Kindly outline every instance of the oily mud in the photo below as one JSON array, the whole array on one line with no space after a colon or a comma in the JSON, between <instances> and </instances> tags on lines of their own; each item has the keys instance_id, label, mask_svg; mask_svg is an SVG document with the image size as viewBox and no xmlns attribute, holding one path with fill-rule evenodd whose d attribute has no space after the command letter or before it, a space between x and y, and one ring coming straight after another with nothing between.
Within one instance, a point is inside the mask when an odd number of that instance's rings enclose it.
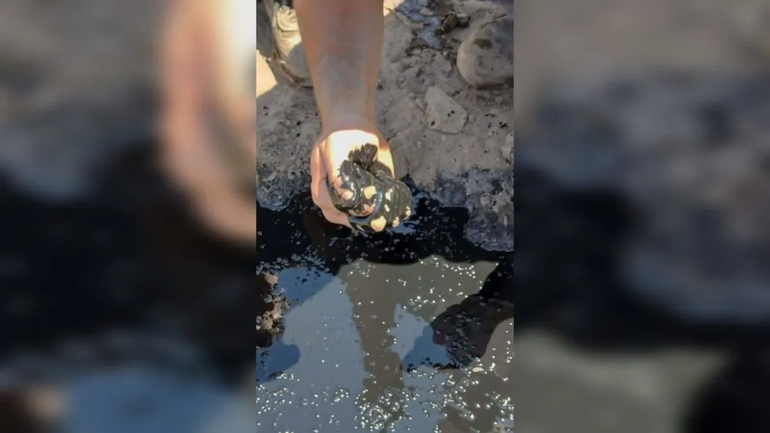
<instances>
[{"instance_id":1,"label":"oily mud","mask_svg":"<svg viewBox=\"0 0 770 433\"><path fill-rule=\"evenodd\" d=\"M463 207L444 207L424 193L415 190L414 215L395 229L375 234L361 234L326 223L307 194L297 196L281 212L259 207L258 248L261 305L256 326L261 333L257 357L257 428L273 431L341 431L357 429L367 431L513 432L512 380L513 356L513 254L487 251L466 240L464 230L469 214Z\"/></svg>"},{"instance_id":2,"label":"oily mud","mask_svg":"<svg viewBox=\"0 0 770 433\"><path fill-rule=\"evenodd\" d=\"M409 218L412 212L412 196L406 184L394 178L394 174L390 168L376 160L377 146L372 144L367 144L360 149L350 153L349 160L343 161L339 168L341 184L338 189L327 179L327 187L333 204L340 211L349 215L348 219L352 228L361 231L376 232L388 228L397 227L402 219ZM341 195L342 191L353 194L351 198L345 198ZM368 213L368 216L354 216Z\"/></svg>"}]
</instances>

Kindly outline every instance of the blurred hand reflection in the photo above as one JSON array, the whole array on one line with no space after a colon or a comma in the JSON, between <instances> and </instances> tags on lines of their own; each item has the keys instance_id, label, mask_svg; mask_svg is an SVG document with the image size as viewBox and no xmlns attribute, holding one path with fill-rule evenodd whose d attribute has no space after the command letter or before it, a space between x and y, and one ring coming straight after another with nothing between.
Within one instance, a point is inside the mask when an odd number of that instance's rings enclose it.
<instances>
[{"instance_id":1,"label":"blurred hand reflection","mask_svg":"<svg viewBox=\"0 0 770 433\"><path fill-rule=\"evenodd\" d=\"M243 71L254 68L256 24L256 3L239 0L216 2L188 0L174 3L168 14L163 33L161 56L162 111L161 116L163 166L185 195L190 206L209 230L239 242L253 244L256 239L256 207L254 193L256 151L253 76L244 77Z\"/></svg>"}]
</instances>

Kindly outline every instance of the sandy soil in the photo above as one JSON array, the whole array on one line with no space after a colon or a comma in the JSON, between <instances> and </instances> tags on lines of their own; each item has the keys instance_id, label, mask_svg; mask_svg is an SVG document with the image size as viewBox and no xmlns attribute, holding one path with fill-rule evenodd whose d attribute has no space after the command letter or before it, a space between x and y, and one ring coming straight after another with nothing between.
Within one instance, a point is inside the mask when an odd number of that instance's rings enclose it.
<instances>
[{"instance_id":1,"label":"sandy soil","mask_svg":"<svg viewBox=\"0 0 770 433\"><path fill-rule=\"evenodd\" d=\"M377 105L379 124L394 153L398 177L410 176L419 187L431 193L447 205L466 206L471 212L472 219L467 228L468 237L490 249L511 250L513 246L513 167L511 153L513 142L513 90L509 88L494 90L477 90L467 85L459 74L455 62L456 51L463 37L486 19L502 15L505 9L491 2L469 1L456 6L447 3L434 9L467 13L471 18L469 29L458 28L436 40L420 36L419 26L410 19L408 4L398 7L407 13L395 11L396 4L387 5L385 10L386 32ZM309 152L321 128L311 91L289 84L280 75L275 79L264 69L257 72L258 98L258 198L264 206L282 207L291 196L309 185ZM440 89L467 112L467 121L458 134L446 133L429 128L425 94L431 86ZM263 13L258 22L258 56L270 58L271 44L267 19Z\"/></svg>"}]
</instances>

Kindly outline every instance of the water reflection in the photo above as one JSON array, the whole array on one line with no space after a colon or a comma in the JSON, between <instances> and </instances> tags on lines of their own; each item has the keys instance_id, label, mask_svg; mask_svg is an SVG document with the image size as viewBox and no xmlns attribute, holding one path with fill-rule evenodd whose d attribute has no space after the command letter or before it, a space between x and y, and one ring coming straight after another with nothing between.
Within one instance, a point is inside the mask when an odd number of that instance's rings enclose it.
<instances>
[{"instance_id":1,"label":"water reflection","mask_svg":"<svg viewBox=\"0 0 770 433\"><path fill-rule=\"evenodd\" d=\"M303 431L337 431L354 427L370 431L474 431L512 428L513 408L507 404L511 394L512 331L512 292L511 277L512 254L485 251L467 242L462 235L468 212L460 209L442 208L423 194L416 193L416 217L390 233L374 235L350 235L348 230L329 225L315 209L307 195L297 197L282 213L260 208L259 245L260 273L278 275L273 291L281 293L290 306L283 314L282 326L273 345L259 351L258 428ZM460 310L467 310L461 334L471 337L465 340L449 333L427 342L422 336L432 329L442 330L440 323ZM420 356L429 352L453 359L462 351L463 359L452 363L441 363L442 356Z\"/></svg>"}]
</instances>

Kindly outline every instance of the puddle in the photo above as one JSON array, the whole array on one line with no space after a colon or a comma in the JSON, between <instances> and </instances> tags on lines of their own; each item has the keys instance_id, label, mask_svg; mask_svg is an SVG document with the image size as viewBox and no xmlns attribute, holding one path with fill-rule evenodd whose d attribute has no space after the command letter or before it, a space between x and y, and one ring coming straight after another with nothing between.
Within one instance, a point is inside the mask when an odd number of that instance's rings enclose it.
<instances>
[{"instance_id":1,"label":"puddle","mask_svg":"<svg viewBox=\"0 0 770 433\"><path fill-rule=\"evenodd\" d=\"M254 374L255 351L243 341L254 341L254 311L243 307L254 299L254 251L234 251L205 238L181 211L150 165L146 148L115 163L100 183L100 191L86 202L69 204L37 203L0 184L3 212L0 216L0 316L4 333L0 334L0 390L33 377L53 381L66 395L69 409L61 431L160 431L229 433L253 428L255 421L249 377ZM264 298L279 292L288 306L279 313L282 321L271 338L257 340L256 423L259 431L329 432L343 431L512 432L512 313L512 254L484 251L463 239L463 227L468 218L465 209L440 209L419 194L418 216L391 233L364 238L325 223L306 196L299 196L283 211L260 210L257 289L259 314L273 305ZM278 276L274 290L260 275Z\"/></svg>"},{"instance_id":2,"label":"puddle","mask_svg":"<svg viewBox=\"0 0 770 433\"><path fill-rule=\"evenodd\" d=\"M263 284L263 289L284 298L289 307L282 311L282 323L270 345L258 349L257 378L257 429L292 432L329 432L357 430L379 432L513 432L512 382L513 330L512 254L485 251L463 239L463 228L468 219L467 211L459 208L440 208L424 194L416 194L416 216L388 234L350 236L349 231L326 223L314 208L308 195L299 195L283 212L259 208L258 273L278 276L274 288Z\"/></svg>"}]
</instances>

